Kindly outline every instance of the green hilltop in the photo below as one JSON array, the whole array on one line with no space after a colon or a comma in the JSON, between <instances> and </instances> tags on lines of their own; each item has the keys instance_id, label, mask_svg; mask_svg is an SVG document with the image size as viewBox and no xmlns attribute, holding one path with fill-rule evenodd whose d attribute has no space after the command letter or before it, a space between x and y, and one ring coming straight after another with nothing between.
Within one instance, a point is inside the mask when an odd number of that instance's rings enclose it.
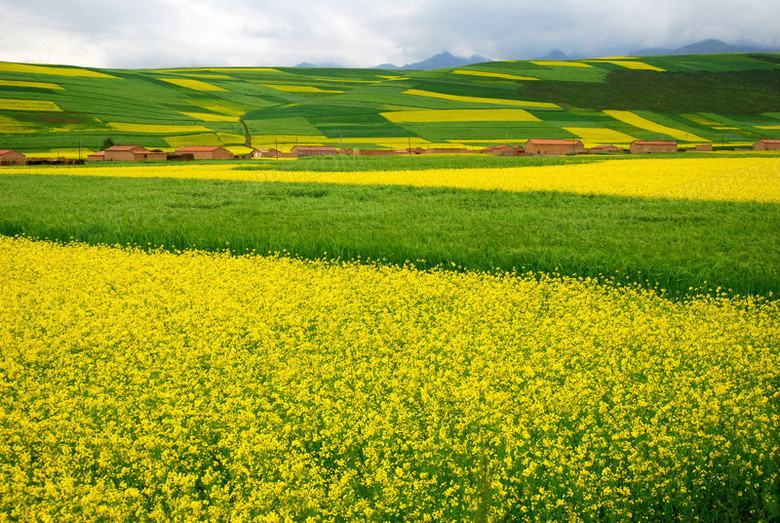
<instances>
[{"instance_id":1,"label":"green hilltop","mask_svg":"<svg viewBox=\"0 0 780 523\"><path fill-rule=\"evenodd\" d=\"M726 147L747 146L762 138L780 138L780 54L745 54L597 58L562 61L500 61L429 71L330 68L232 67L163 69L102 69L0 62L0 147L32 153L74 154L82 144L84 151L97 150L104 140L170 150L183 145L223 145L237 152L247 152L246 146L288 149L294 145L334 145L346 148L477 147L506 142L522 143L529 138L579 138L587 145L602 143L626 145L634 139L672 139L690 147L701 142Z\"/></svg>"}]
</instances>

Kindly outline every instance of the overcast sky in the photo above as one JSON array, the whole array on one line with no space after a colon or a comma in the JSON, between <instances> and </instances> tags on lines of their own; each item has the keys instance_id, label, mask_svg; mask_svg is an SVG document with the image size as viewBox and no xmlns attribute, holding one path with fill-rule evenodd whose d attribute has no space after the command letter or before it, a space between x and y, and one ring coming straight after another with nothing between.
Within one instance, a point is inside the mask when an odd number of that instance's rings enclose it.
<instances>
[{"instance_id":1,"label":"overcast sky","mask_svg":"<svg viewBox=\"0 0 780 523\"><path fill-rule=\"evenodd\" d=\"M303 61L355 67L371 67L388 62L400 65L420 61L446 49L458 56L480 55L493 59L536 58L557 49L574 56L611 56L651 47L675 48L709 38L764 47L780 48L780 0L664 0L645 2L630 0L571 1L429 0L277 0L0 0L0 60L126 68L219 65L295 65Z\"/></svg>"}]
</instances>

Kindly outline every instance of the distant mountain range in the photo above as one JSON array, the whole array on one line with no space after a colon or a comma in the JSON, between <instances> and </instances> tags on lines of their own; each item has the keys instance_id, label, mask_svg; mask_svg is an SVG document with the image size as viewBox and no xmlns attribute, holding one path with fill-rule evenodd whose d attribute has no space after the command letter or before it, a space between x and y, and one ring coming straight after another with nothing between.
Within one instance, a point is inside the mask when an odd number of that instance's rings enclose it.
<instances>
[{"instance_id":1,"label":"distant mountain range","mask_svg":"<svg viewBox=\"0 0 780 523\"><path fill-rule=\"evenodd\" d=\"M412 70L429 70L452 67L457 67L476 63L493 61L491 59L476 55L467 58L454 56L449 51L445 51L427 59L419 62L400 66L390 63L380 64L374 68L379 69ZM326 63L316 64L308 62L304 62L296 65L296 67L307 68L341 67L341 66L331 63Z\"/></svg>"},{"instance_id":2,"label":"distant mountain range","mask_svg":"<svg viewBox=\"0 0 780 523\"><path fill-rule=\"evenodd\" d=\"M630 56L669 55L708 54L735 53L756 52L778 52L778 49L761 48L756 46L732 45L717 39L708 39L675 49L659 48L647 48L632 52Z\"/></svg>"},{"instance_id":3,"label":"distant mountain range","mask_svg":"<svg viewBox=\"0 0 780 523\"><path fill-rule=\"evenodd\" d=\"M717 39L708 39L675 49L665 48L646 48L631 52L627 56L675 55L765 52L780 52L780 48L763 48L755 46L737 45L732 45ZM400 66L390 63L384 63L374 67L379 69L414 70L429 70L463 66L476 63L493 61L491 59L477 55L469 57L457 57L446 50L428 59L413 63ZM533 57L533 59L558 60L585 58L585 56L577 54L568 55L560 50L556 49L547 54ZM332 63L315 64L304 62L295 67L340 67Z\"/></svg>"},{"instance_id":4,"label":"distant mountain range","mask_svg":"<svg viewBox=\"0 0 780 523\"><path fill-rule=\"evenodd\" d=\"M681 47L674 49L657 47L640 49L627 54L630 56L678 55L713 54L742 53L761 52L780 52L780 48L765 48L754 46L736 45L732 45L717 39L708 39ZM559 50L554 50L546 55L535 57L536 59L553 60L559 60L585 58L583 55L568 55Z\"/></svg>"},{"instance_id":5,"label":"distant mountain range","mask_svg":"<svg viewBox=\"0 0 780 523\"><path fill-rule=\"evenodd\" d=\"M400 67L390 63L381 64L375 68L384 69L421 70L429 70L443 68L463 66L476 63L493 61L491 59L476 55L467 58L461 57L457 57L446 51L445 51L428 59L418 62L401 66Z\"/></svg>"}]
</instances>

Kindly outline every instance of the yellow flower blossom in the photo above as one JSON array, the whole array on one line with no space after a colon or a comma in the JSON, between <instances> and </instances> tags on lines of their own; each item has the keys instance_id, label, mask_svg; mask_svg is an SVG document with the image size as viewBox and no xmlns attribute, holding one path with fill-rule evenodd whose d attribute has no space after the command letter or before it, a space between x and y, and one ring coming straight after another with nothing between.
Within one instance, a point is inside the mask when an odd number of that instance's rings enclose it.
<instances>
[{"instance_id":1,"label":"yellow flower blossom","mask_svg":"<svg viewBox=\"0 0 780 523\"><path fill-rule=\"evenodd\" d=\"M682 514L707 514L714 519L729 519L733 509L769 521L779 500L780 422L777 386L780 373L780 306L760 299L694 296L678 302L630 285L603 286L592 280L528 274L493 274L291 259L273 255L153 251L0 237L0 518L24 520L320 521L455 520L671 520Z\"/></svg>"}]
</instances>

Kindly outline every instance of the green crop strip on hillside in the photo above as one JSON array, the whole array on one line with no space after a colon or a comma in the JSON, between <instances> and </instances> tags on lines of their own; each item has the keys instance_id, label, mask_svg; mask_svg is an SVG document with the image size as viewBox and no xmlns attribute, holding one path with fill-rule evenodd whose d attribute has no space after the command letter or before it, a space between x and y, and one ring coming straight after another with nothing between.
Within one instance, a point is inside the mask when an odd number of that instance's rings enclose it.
<instances>
[{"instance_id":1,"label":"green crop strip on hillside","mask_svg":"<svg viewBox=\"0 0 780 523\"><path fill-rule=\"evenodd\" d=\"M375 259L400 264L410 260L422 268L441 265L483 270L502 268L625 279L686 294L690 288L722 287L737 293L770 295L780 290L780 241L775 231L780 230L780 205L774 204L640 199L541 192L516 194L493 191L389 187L151 179L88 178L63 176L4 175L0 181L0 234L97 243L217 250L231 249L239 253L278 251L309 258Z\"/></svg>"},{"instance_id":2,"label":"green crop strip on hillside","mask_svg":"<svg viewBox=\"0 0 780 523\"><path fill-rule=\"evenodd\" d=\"M540 97L569 106L601 110L608 109L645 110L663 113L702 112L751 115L780 110L780 70L763 70L732 72L689 72L683 73L628 70L614 70L608 75L604 83L578 82L546 82L542 83L526 82L517 88L517 97Z\"/></svg>"}]
</instances>

